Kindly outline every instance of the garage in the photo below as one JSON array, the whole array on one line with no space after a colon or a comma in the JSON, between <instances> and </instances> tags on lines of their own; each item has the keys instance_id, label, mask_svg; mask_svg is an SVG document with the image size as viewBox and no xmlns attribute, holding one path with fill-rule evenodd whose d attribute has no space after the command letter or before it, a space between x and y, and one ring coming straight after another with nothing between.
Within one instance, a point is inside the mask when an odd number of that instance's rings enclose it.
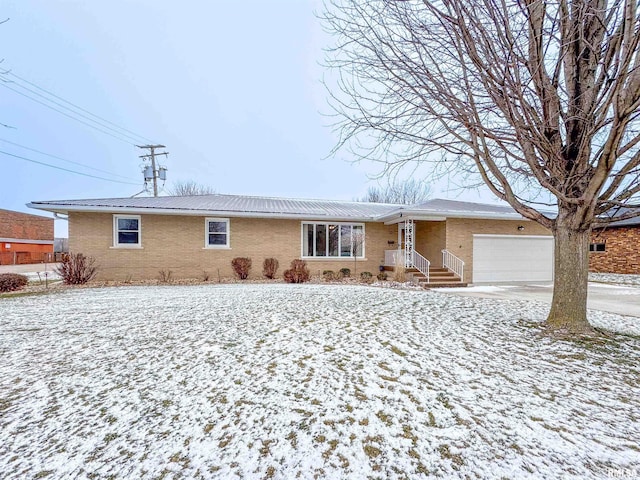
<instances>
[{"instance_id":1,"label":"garage","mask_svg":"<svg viewBox=\"0 0 640 480\"><path fill-rule=\"evenodd\" d=\"M554 244L552 236L524 236L502 235L487 235L475 234L473 238L473 283L522 282L549 282L553 280L553 258Z\"/></svg>"}]
</instances>

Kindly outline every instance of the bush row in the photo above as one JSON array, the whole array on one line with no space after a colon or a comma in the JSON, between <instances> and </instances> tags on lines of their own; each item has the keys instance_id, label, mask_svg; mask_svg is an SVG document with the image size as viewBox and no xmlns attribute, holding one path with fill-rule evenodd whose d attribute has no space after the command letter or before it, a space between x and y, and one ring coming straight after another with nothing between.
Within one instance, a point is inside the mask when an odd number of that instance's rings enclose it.
<instances>
[{"instance_id":1,"label":"bush row","mask_svg":"<svg viewBox=\"0 0 640 480\"><path fill-rule=\"evenodd\" d=\"M93 258L85 256L81 253L75 254L70 253L63 256L62 262L56 271L61 276L64 283L69 284L85 284L95 277L98 269ZM284 280L289 283L302 283L310 280L310 273L305 261L296 259L291 262L290 268L284 271L283 276ZM12 291L21 288L27 284L28 280L26 276L14 274L2 274L0 278L0 292ZM236 257L231 261L232 267L238 279L243 280L247 279L252 266L252 258L244 257ZM263 276L269 279L274 279L280 263L274 258L266 258L263 263ZM323 270L323 276L326 281L340 280L351 276L351 270L347 268L342 268L336 273L331 270ZM373 273L365 271L360 274L360 280L369 283L373 281ZM162 270L159 277L163 283L170 283L171 272ZM386 280L387 275L384 271L377 275L378 280ZM205 282L210 277L205 274Z\"/></svg>"},{"instance_id":2,"label":"bush row","mask_svg":"<svg viewBox=\"0 0 640 480\"><path fill-rule=\"evenodd\" d=\"M289 283L302 283L307 281L311 278L305 261L298 259L292 261L289 269L284 271L283 276L285 281ZM244 280L248 278L252 263L251 259L246 257L237 257L232 260L232 267L236 275L240 280ZM267 279L274 279L279 266L278 260L274 258L266 258L263 263L263 274Z\"/></svg>"},{"instance_id":3,"label":"bush row","mask_svg":"<svg viewBox=\"0 0 640 480\"><path fill-rule=\"evenodd\" d=\"M350 269L346 268L342 268L337 272L330 270L323 270L323 276L324 280L328 282L333 281L338 281L344 278L349 278L351 275ZM366 271L360 273L360 281L367 283L373 283L373 273ZM387 280L387 272L381 272L375 276L380 281Z\"/></svg>"}]
</instances>

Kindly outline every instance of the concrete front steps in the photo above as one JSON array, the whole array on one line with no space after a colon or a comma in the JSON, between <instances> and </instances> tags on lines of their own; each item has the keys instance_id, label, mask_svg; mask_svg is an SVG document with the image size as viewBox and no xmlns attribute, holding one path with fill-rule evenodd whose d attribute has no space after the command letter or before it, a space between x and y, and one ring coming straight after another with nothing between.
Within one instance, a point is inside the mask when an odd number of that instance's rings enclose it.
<instances>
[{"instance_id":1,"label":"concrete front steps","mask_svg":"<svg viewBox=\"0 0 640 480\"><path fill-rule=\"evenodd\" d=\"M429 281L427 282L427 277L416 269L412 268L406 270L407 275L411 277L413 281L422 285L426 288L451 287L466 287L467 283L462 282L459 276L458 276L447 268L431 267L429 269Z\"/></svg>"}]
</instances>

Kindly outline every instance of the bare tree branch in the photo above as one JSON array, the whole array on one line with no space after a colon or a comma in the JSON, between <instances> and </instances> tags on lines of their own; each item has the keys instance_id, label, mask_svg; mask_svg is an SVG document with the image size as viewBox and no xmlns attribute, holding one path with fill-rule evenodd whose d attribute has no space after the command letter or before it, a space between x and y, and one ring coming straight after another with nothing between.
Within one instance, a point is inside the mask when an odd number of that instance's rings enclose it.
<instances>
[{"instance_id":1,"label":"bare tree branch","mask_svg":"<svg viewBox=\"0 0 640 480\"><path fill-rule=\"evenodd\" d=\"M579 289L584 300L576 316L586 318L588 239L591 229L609 221L616 213L628 217L640 214L640 209L621 209L640 204L640 20L637 0L404 0L326 0L323 22L336 41L327 51L327 85L340 139L335 149L349 148L358 158L383 162L387 171L396 171L406 165L425 164L433 176L452 175L475 182L480 178L496 196L507 201L518 213L549 228L556 237L556 274L572 284L571 275L579 279L580 288L571 292L557 283L551 317L560 318L561 294L575 299ZM541 197L554 199L558 214L554 217L541 209Z\"/></svg>"},{"instance_id":2,"label":"bare tree branch","mask_svg":"<svg viewBox=\"0 0 640 480\"><path fill-rule=\"evenodd\" d=\"M398 204L409 205L422 203L428 200L431 194L431 188L429 184L423 181L418 181L414 179L404 180L396 180L388 184L384 187L370 187L367 192L366 196L360 199L356 199L356 201L366 202Z\"/></svg>"},{"instance_id":3,"label":"bare tree branch","mask_svg":"<svg viewBox=\"0 0 640 480\"><path fill-rule=\"evenodd\" d=\"M205 185L201 185L194 181L178 181L174 183L172 188L168 190L168 193L173 196L193 196L200 195L215 194L216 190L212 187Z\"/></svg>"}]
</instances>

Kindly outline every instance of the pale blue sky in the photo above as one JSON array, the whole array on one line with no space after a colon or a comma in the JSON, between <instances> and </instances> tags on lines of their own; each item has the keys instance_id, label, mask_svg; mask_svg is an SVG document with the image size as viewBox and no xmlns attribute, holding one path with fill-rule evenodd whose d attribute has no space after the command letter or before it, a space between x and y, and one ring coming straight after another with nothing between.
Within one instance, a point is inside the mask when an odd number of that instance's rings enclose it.
<instances>
[{"instance_id":1,"label":"pale blue sky","mask_svg":"<svg viewBox=\"0 0 640 480\"><path fill-rule=\"evenodd\" d=\"M0 17L11 19L0 27L0 54L4 68L23 78L129 130L167 146L168 187L176 180L192 180L212 186L220 193L348 200L364 195L379 167L372 164L352 164L347 151L323 161L336 141L324 113L328 112L322 83L322 49L329 41L313 11L322 8L319 0L289 0L228 2L214 1L117 0L105 1L69 0L3 0ZM0 150L73 170L132 183L122 184L76 175L0 154L1 169L0 208L29 212L24 203L34 200L131 196L142 189L140 149L73 121L6 88L0 88L0 122L16 128L0 128ZM432 196L493 202L489 193L449 191L438 186ZM9 141L126 177L114 177L16 147ZM56 235L66 236L66 226L56 221ZM33 96L14 84L4 84Z\"/></svg>"}]
</instances>

